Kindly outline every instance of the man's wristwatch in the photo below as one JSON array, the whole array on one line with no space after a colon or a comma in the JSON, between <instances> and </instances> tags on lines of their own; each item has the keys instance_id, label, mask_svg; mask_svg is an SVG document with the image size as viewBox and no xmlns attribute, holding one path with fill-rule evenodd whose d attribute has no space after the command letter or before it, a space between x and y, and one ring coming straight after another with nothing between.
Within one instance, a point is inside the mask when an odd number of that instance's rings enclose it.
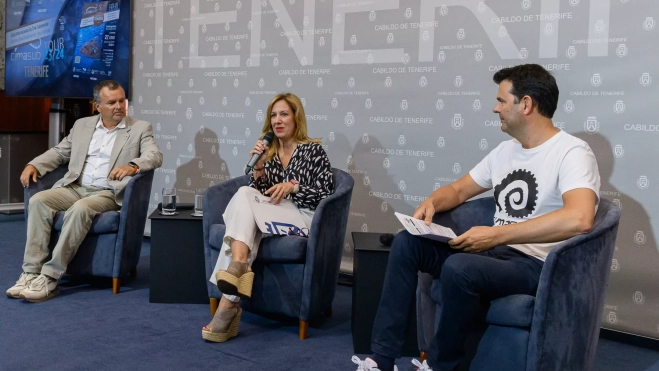
<instances>
[{"instance_id":1,"label":"man's wristwatch","mask_svg":"<svg viewBox=\"0 0 659 371\"><path fill-rule=\"evenodd\" d=\"M294 188L292 193L296 194L297 193L299 192L299 182L295 180L291 180L289 181L292 185L293 183Z\"/></svg>"},{"instance_id":2,"label":"man's wristwatch","mask_svg":"<svg viewBox=\"0 0 659 371\"><path fill-rule=\"evenodd\" d=\"M139 166L133 162L129 162L128 165L129 166L130 166L134 169L135 173L135 174L139 173Z\"/></svg>"}]
</instances>

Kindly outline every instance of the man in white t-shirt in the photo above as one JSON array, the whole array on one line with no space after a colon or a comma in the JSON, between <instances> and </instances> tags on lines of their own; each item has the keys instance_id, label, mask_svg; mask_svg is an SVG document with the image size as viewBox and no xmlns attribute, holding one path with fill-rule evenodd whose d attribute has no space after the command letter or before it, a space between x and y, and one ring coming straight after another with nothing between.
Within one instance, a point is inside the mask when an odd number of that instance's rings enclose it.
<instances>
[{"instance_id":1,"label":"man in white t-shirt","mask_svg":"<svg viewBox=\"0 0 659 371\"><path fill-rule=\"evenodd\" d=\"M538 64L527 64L497 71L493 79L499 86L494 113L499 114L502 130L514 138L500 144L464 177L449 185L438 189L416 209L414 217L430 223L435 213L451 209L473 197L494 188L496 207L493 227L480 226L474 227L445 244L414 236L405 231L398 234L393 241L379 309L375 320L372 341L373 355L360 363L360 370L394 370L394 359L401 356L411 304L414 300L418 270L440 279L442 307L437 331L428 351L428 366L435 371L457 369L464 356L464 340L477 321L482 299L489 300L515 294L535 295L543 262L555 244L574 236L589 232L593 224L598 202L600 179L595 157L587 143L554 127L551 119L557 107L559 92L554 77Z\"/></svg>"}]
</instances>

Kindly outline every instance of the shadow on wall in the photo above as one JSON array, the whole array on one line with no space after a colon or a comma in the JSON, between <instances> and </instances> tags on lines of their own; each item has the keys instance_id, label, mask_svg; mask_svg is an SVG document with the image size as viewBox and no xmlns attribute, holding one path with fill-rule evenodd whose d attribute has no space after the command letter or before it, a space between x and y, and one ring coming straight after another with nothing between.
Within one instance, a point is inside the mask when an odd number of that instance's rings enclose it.
<instances>
[{"instance_id":1,"label":"shadow on wall","mask_svg":"<svg viewBox=\"0 0 659 371\"><path fill-rule=\"evenodd\" d=\"M352 271L353 245L351 232L356 231L385 233L396 233L402 227L394 215L395 211L408 214L414 213L414 208L407 204L403 200L394 198L400 194L398 187L393 177L383 165L383 155L371 153L371 148L383 148L382 144L374 136L370 136L367 144L360 140L355 145L349 158L344 157L336 160L332 166L339 168L347 162L347 170L353 178L355 183L353 190L347 232L344 246L343 267ZM338 149L337 153L345 154L350 147L347 137L339 132L336 137L332 147ZM344 267L347 262L350 267Z\"/></svg>"},{"instance_id":2,"label":"shadow on wall","mask_svg":"<svg viewBox=\"0 0 659 371\"><path fill-rule=\"evenodd\" d=\"M195 140L195 154L190 161L177 167L176 174L176 181L174 186L177 190L178 202L185 203L190 203L194 202L194 194L197 189L205 190L210 186L222 182L231 178L226 162L220 156L220 148L217 134L213 130L205 129L196 133Z\"/></svg>"},{"instance_id":3,"label":"shadow on wall","mask_svg":"<svg viewBox=\"0 0 659 371\"><path fill-rule=\"evenodd\" d=\"M640 334L657 338L659 329L647 324L655 324L659 313L659 289L656 284L659 279L659 252L648 213L639 202L617 189L611 182L611 178L615 164L614 149L608 139L601 135L581 132L573 135L589 143L597 159L601 180L600 197L609 199L620 206L621 215L608 290L606 299L603 320L604 327ZM639 332L640 329L645 329L646 333Z\"/></svg>"}]
</instances>

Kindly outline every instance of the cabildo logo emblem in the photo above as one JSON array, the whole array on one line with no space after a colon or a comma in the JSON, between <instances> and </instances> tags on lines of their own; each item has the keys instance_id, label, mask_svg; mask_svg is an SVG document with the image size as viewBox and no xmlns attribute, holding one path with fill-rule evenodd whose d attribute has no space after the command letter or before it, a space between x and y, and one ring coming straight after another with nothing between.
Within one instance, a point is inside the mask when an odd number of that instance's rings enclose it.
<instances>
[{"instance_id":1,"label":"cabildo logo emblem","mask_svg":"<svg viewBox=\"0 0 659 371\"><path fill-rule=\"evenodd\" d=\"M436 109L439 111L443 110L444 106L444 103L442 99L438 99L436 103Z\"/></svg>"},{"instance_id":2,"label":"cabildo logo emblem","mask_svg":"<svg viewBox=\"0 0 659 371\"><path fill-rule=\"evenodd\" d=\"M616 313L611 311L608 315L607 318L609 323L615 324L617 322L617 318Z\"/></svg>"},{"instance_id":3,"label":"cabildo logo emblem","mask_svg":"<svg viewBox=\"0 0 659 371\"><path fill-rule=\"evenodd\" d=\"M383 212L387 212L388 208L388 204L387 202L383 202L381 205L381 211Z\"/></svg>"},{"instance_id":4,"label":"cabildo logo emblem","mask_svg":"<svg viewBox=\"0 0 659 371\"><path fill-rule=\"evenodd\" d=\"M369 142L369 138L368 133L364 133L362 137L362 142L365 144Z\"/></svg>"},{"instance_id":5,"label":"cabildo logo emblem","mask_svg":"<svg viewBox=\"0 0 659 371\"><path fill-rule=\"evenodd\" d=\"M455 77L454 82L455 87L461 87L463 83L462 77L459 75Z\"/></svg>"},{"instance_id":6,"label":"cabildo logo emblem","mask_svg":"<svg viewBox=\"0 0 659 371\"><path fill-rule=\"evenodd\" d=\"M186 118L189 120L191 120L193 116L193 113L191 108L187 108L186 113Z\"/></svg>"},{"instance_id":7,"label":"cabildo logo emblem","mask_svg":"<svg viewBox=\"0 0 659 371\"><path fill-rule=\"evenodd\" d=\"M474 111L480 111L481 107L481 101L478 99L474 100L474 101L472 106Z\"/></svg>"},{"instance_id":8,"label":"cabildo logo emblem","mask_svg":"<svg viewBox=\"0 0 659 371\"><path fill-rule=\"evenodd\" d=\"M346 116L344 118L344 122L347 127L352 127L354 123L354 117L352 113L353 112L347 112Z\"/></svg>"},{"instance_id":9,"label":"cabildo logo emblem","mask_svg":"<svg viewBox=\"0 0 659 371\"><path fill-rule=\"evenodd\" d=\"M440 148L444 148L445 146L445 138L443 137L439 137L437 141L437 146Z\"/></svg>"},{"instance_id":10,"label":"cabildo logo emblem","mask_svg":"<svg viewBox=\"0 0 659 371\"><path fill-rule=\"evenodd\" d=\"M571 59L573 59L577 54L576 48L573 46L569 46L567 50L566 51L566 56Z\"/></svg>"},{"instance_id":11,"label":"cabildo logo emblem","mask_svg":"<svg viewBox=\"0 0 659 371\"><path fill-rule=\"evenodd\" d=\"M614 107L614 111L615 113L620 114L624 112L625 110L625 106L623 101L619 100L615 103Z\"/></svg>"},{"instance_id":12,"label":"cabildo logo emblem","mask_svg":"<svg viewBox=\"0 0 659 371\"><path fill-rule=\"evenodd\" d=\"M640 189L645 189L649 187L649 181L647 177L648 176L642 175L642 177L641 175L637 181L637 184Z\"/></svg>"},{"instance_id":13,"label":"cabildo logo emblem","mask_svg":"<svg viewBox=\"0 0 659 371\"><path fill-rule=\"evenodd\" d=\"M461 114L454 114L454 116L452 120L452 127L456 130L460 130L463 126L463 120Z\"/></svg>"},{"instance_id":14,"label":"cabildo logo emblem","mask_svg":"<svg viewBox=\"0 0 659 371\"><path fill-rule=\"evenodd\" d=\"M458 40L462 40L464 39L466 35L464 29L462 28L460 28L457 33L457 35L456 35Z\"/></svg>"},{"instance_id":15,"label":"cabildo logo emblem","mask_svg":"<svg viewBox=\"0 0 659 371\"><path fill-rule=\"evenodd\" d=\"M364 232L368 232L368 227L366 223L364 223L361 227L361 231Z\"/></svg>"},{"instance_id":16,"label":"cabildo logo emblem","mask_svg":"<svg viewBox=\"0 0 659 371\"><path fill-rule=\"evenodd\" d=\"M483 57L483 53L481 49L478 49L475 53L474 57L476 61L482 61Z\"/></svg>"},{"instance_id":17,"label":"cabildo logo emblem","mask_svg":"<svg viewBox=\"0 0 659 371\"><path fill-rule=\"evenodd\" d=\"M459 163L454 163L452 170L454 174L459 174L461 171L461 167Z\"/></svg>"},{"instance_id":18,"label":"cabildo logo emblem","mask_svg":"<svg viewBox=\"0 0 659 371\"><path fill-rule=\"evenodd\" d=\"M611 271L616 272L618 271L620 267L617 259L612 259Z\"/></svg>"},{"instance_id":19,"label":"cabildo logo emblem","mask_svg":"<svg viewBox=\"0 0 659 371\"><path fill-rule=\"evenodd\" d=\"M400 146L404 146L406 143L406 139L404 135L400 135L398 139L398 143Z\"/></svg>"},{"instance_id":20,"label":"cabildo logo emblem","mask_svg":"<svg viewBox=\"0 0 659 371\"><path fill-rule=\"evenodd\" d=\"M354 163L353 156L351 155L349 155L347 159L347 164L349 165L353 165Z\"/></svg>"},{"instance_id":21,"label":"cabildo logo emblem","mask_svg":"<svg viewBox=\"0 0 659 371\"><path fill-rule=\"evenodd\" d=\"M500 26L499 29L498 34L500 38L506 37L508 35L507 30L505 26Z\"/></svg>"},{"instance_id":22,"label":"cabildo logo emblem","mask_svg":"<svg viewBox=\"0 0 659 371\"><path fill-rule=\"evenodd\" d=\"M649 73L646 72L642 74L640 78L640 84L643 86L649 86L651 83L651 77Z\"/></svg>"},{"instance_id":23,"label":"cabildo logo emblem","mask_svg":"<svg viewBox=\"0 0 659 371\"><path fill-rule=\"evenodd\" d=\"M564 110L566 113L570 113L574 111L574 104L572 100L567 100L564 105Z\"/></svg>"},{"instance_id":24,"label":"cabildo logo emblem","mask_svg":"<svg viewBox=\"0 0 659 371\"><path fill-rule=\"evenodd\" d=\"M633 299L636 304L640 305L644 304L645 300L645 298L641 291L636 291Z\"/></svg>"},{"instance_id":25,"label":"cabildo logo emblem","mask_svg":"<svg viewBox=\"0 0 659 371\"><path fill-rule=\"evenodd\" d=\"M479 148L482 150L486 150L488 147L488 143L486 139L481 139L479 144Z\"/></svg>"},{"instance_id":26,"label":"cabildo logo emblem","mask_svg":"<svg viewBox=\"0 0 659 371\"><path fill-rule=\"evenodd\" d=\"M338 100L335 98L333 98L331 102L331 107L333 108L337 108L338 106Z\"/></svg>"},{"instance_id":27,"label":"cabildo logo emblem","mask_svg":"<svg viewBox=\"0 0 659 371\"><path fill-rule=\"evenodd\" d=\"M648 31L652 30L655 26L655 21L654 23L653 17L647 17L644 22L643 24L643 28L647 31Z\"/></svg>"},{"instance_id":28,"label":"cabildo logo emblem","mask_svg":"<svg viewBox=\"0 0 659 371\"><path fill-rule=\"evenodd\" d=\"M401 102L400 106L401 110L406 111L408 108L408 103L406 99L403 99Z\"/></svg>"},{"instance_id":29,"label":"cabildo logo emblem","mask_svg":"<svg viewBox=\"0 0 659 371\"><path fill-rule=\"evenodd\" d=\"M366 188L367 187L370 185L370 180L368 176L364 176L363 180L363 184Z\"/></svg>"},{"instance_id":30,"label":"cabildo logo emblem","mask_svg":"<svg viewBox=\"0 0 659 371\"><path fill-rule=\"evenodd\" d=\"M423 160L420 160L417 167L419 172L421 172L425 171L425 164Z\"/></svg>"},{"instance_id":31,"label":"cabildo logo emblem","mask_svg":"<svg viewBox=\"0 0 659 371\"><path fill-rule=\"evenodd\" d=\"M401 180L399 183L399 189L402 193L403 192L406 190L406 184L404 180Z\"/></svg>"},{"instance_id":32,"label":"cabildo logo emblem","mask_svg":"<svg viewBox=\"0 0 659 371\"><path fill-rule=\"evenodd\" d=\"M259 109L256 114L256 121L260 123L263 122L264 122L264 115L263 111Z\"/></svg>"},{"instance_id":33,"label":"cabildo logo emblem","mask_svg":"<svg viewBox=\"0 0 659 371\"><path fill-rule=\"evenodd\" d=\"M330 142L334 142L335 140L335 134L334 132L330 132L329 135L329 140Z\"/></svg>"},{"instance_id":34,"label":"cabildo logo emblem","mask_svg":"<svg viewBox=\"0 0 659 371\"><path fill-rule=\"evenodd\" d=\"M616 49L616 54L620 57L625 57L627 54L627 49L626 44L622 43L618 45L618 46Z\"/></svg>"},{"instance_id":35,"label":"cabildo logo emblem","mask_svg":"<svg viewBox=\"0 0 659 371\"><path fill-rule=\"evenodd\" d=\"M523 10L528 10L531 6L531 1L529 0L523 0L521 5Z\"/></svg>"},{"instance_id":36,"label":"cabildo logo emblem","mask_svg":"<svg viewBox=\"0 0 659 371\"><path fill-rule=\"evenodd\" d=\"M591 78L591 84L596 87L600 86L602 81L601 77L599 73L595 73Z\"/></svg>"},{"instance_id":37,"label":"cabildo logo emblem","mask_svg":"<svg viewBox=\"0 0 659 371\"><path fill-rule=\"evenodd\" d=\"M446 60L446 55L444 51L440 51L438 54L438 60L441 64L442 63Z\"/></svg>"},{"instance_id":38,"label":"cabildo logo emblem","mask_svg":"<svg viewBox=\"0 0 659 371\"><path fill-rule=\"evenodd\" d=\"M370 109L372 106L372 102L370 98L367 98L365 102L365 107L366 109Z\"/></svg>"},{"instance_id":39,"label":"cabildo logo emblem","mask_svg":"<svg viewBox=\"0 0 659 371\"><path fill-rule=\"evenodd\" d=\"M390 166L390 162L389 158L385 158L383 161L383 167L385 168L389 168Z\"/></svg>"},{"instance_id":40,"label":"cabildo logo emblem","mask_svg":"<svg viewBox=\"0 0 659 371\"><path fill-rule=\"evenodd\" d=\"M646 239L645 235L643 231L637 231L634 236L634 239L636 243L640 245L645 243Z\"/></svg>"},{"instance_id":41,"label":"cabildo logo emblem","mask_svg":"<svg viewBox=\"0 0 659 371\"><path fill-rule=\"evenodd\" d=\"M520 59L524 60L528 58L528 50L525 48L521 48L519 52L519 55Z\"/></svg>"},{"instance_id":42,"label":"cabildo logo emblem","mask_svg":"<svg viewBox=\"0 0 659 371\"><path fill-rule=\"evenodd\" d=\"M599 123L596 118L595 116L589 116L585 123L584 124L584 130L590 133L594 133L599 131Z\"/></svg>"},{"instance_id":43,"label":"cabildo logo emblem","mask_svg":"<svg viewBox=\"0 0 659 371\"><path fill-rule=\"evenodd\" d=\"M624 154L624 150L622 146L623 145L615 145L614 150L614 156L618 158L622 157Z\"/></svg>"},{"instance_id":44,"label":"cabildo logo emblem","mask_svg":"<svg viewBox=\"0 0 659 371\"><path fill-rule=\"evenodd\" d=\"M445 16L448 14L448 7L446 5L442 5L440 8L440 15Z\"/></svg>"}]
</instances>

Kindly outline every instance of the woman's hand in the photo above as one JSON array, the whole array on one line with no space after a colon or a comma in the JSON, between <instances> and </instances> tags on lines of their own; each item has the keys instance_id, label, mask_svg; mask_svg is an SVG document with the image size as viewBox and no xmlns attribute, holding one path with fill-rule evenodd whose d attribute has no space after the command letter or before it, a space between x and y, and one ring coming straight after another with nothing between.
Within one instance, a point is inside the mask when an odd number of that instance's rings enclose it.
<instances>
[{"instance_id":1,"label":"woman's hand","mask_svg":"<svg viewBox=\"0 0 659 371\"><path fill-rule=\"evenodd\" d=\"M262 168L265 162L265 157L264 155L268 149L268 146L265 145L262 140L259 139L256 143L253 149L249 152L249 156L250 158L255 154L261 154L261 156L255 167L260 168Z\"/></svg>"},{"instance_id":2,"label":"woman's hand","mask_svg":"<svg viewBox=\"0 0 659 371\"><path fill-rule=\"evenodd\" d=\"M279 204L281 200L289 194L293 192L294 188L293 184L289 182L285 182L277 184L265 191L265 194L271 196L269 202L276 204Z\"/></svg>"}]
</instances>

